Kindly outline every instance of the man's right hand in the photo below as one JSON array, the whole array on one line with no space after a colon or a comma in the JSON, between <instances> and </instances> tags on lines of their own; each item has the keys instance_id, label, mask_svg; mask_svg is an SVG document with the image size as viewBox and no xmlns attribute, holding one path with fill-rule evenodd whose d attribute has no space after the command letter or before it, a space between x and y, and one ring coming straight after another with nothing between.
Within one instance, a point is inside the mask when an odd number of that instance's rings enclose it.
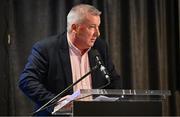
<instances>
[{"instance_id":1,"label":"man's right hand","mask_svg":"<svg viewBox=\"0 0 180 117\"><path fill-rule=\"evenodd\" d=\"M67 95L65 96L58 100L58 101L55 107L54 108L55 111L58 111L59 109L59 105L60 105L64 102L62 101L67 101L65 100L71 96L69 95ZM64 111L62 110L71 110L72 108L72 103L73 102L69 103L60 109L60 110Z\"/></svg>"}]
</instances>

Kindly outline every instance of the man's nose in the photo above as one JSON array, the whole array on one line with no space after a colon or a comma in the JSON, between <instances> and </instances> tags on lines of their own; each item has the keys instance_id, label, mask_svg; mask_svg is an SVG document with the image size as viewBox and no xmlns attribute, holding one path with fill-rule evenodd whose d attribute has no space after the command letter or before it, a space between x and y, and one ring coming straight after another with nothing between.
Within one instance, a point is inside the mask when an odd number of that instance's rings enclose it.
<instances>
[{"instance_id":1,"label":"man's nose","mask_svg":"<svg viewBox=\"0 0 180 117\"><path fill-rule=\"evenodd\" d=\"M94 34L94 36L99 37L100 35L100 33L99 28L96 28L96 30Z\"/></svg>"}]
</instances>

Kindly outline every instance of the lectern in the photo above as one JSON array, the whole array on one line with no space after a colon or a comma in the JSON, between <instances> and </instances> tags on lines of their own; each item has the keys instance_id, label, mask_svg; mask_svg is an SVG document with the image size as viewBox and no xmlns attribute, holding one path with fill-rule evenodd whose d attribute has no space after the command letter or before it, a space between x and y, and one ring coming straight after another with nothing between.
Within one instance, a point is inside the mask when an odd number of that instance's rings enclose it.
<instances>
[{"instance_id":1,"label":"lectern","mask_svg":"<svg viewBox=\"0 0 180 117\"><path fill-rule=\"evenodd\" d=\"M70 116L161 116L163 115L162 110L162 105L167 102L167 97L171 95L170 91L168 90L122 90L102 89L81 89L79 97L75 100L73 102L73 108L69 115ZM55 114L57 115L61 115L63 113L56 112Z\"/></svg>"}]
</instances>

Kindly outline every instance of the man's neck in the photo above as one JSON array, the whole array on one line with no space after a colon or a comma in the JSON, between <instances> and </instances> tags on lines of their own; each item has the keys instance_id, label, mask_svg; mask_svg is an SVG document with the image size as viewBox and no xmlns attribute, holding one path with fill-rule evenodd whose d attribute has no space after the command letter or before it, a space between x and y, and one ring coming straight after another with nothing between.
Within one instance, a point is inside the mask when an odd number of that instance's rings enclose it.
<instances>
[{"instance_id":1,"label":"man's neck","mask_svg":"<svg viewBox=\"0 0 180 117\"><path fill-rule=\"evenodd\" d=\"M82 48L78 47L78 45L74 43L74 39L75 41L74 37L75 36L68 33L67 34L67 38L73 46L74 46L80 51L82 56L85 54L83 53L86 53L89 49L90 48L84 49L80 49Z\"/></svg>"}]
</instances>

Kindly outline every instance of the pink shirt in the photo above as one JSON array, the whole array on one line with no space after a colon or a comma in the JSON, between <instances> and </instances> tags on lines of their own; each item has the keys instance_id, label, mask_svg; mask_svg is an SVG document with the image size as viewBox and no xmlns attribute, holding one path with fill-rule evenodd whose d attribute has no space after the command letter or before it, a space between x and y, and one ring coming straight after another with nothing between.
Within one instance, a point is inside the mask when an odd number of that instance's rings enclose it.
<instances>
[{"instance_id":1,"label":"pink shirt","mask_svg":"<svg viewBox=\"0 0 180 117\"><path fill-rule=\"evenodd\" d=\"M80 78L86 74L86 73L90 71L89 61L88 52L90 49L88 50L82 55L80 50L72 44L67 34L69 49L70 56L71 66L72 72L73 82L77 81ZM77 84L75 85L73 89L74 89L74 92L78 90L79 89L91 89L92 87L91 75L89 75Z\"/></svg>"}]
</instances>

